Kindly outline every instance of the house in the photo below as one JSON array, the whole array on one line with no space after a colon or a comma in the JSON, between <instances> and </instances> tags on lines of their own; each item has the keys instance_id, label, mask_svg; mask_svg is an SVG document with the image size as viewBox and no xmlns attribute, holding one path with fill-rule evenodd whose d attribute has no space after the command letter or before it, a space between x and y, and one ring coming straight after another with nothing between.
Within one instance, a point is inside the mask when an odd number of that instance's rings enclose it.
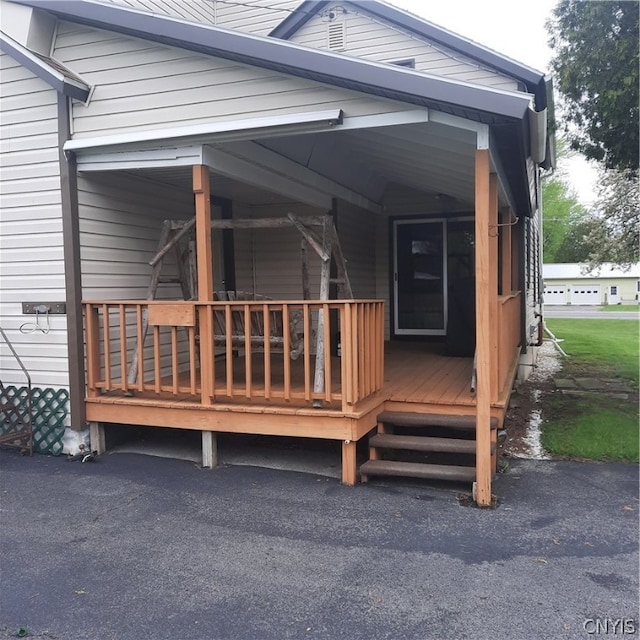
<instances>
[{"instance_id":1,"label":"house","mask_svg":"<svg viewBox=\"0 0 640 640\"><path fill-rule=\"evenodd\" d=\"M628 270L614 264L604 263L596 268L590 269L588 265L575 263L566 263L562 264L543 264L544 293L544 305L604 305L637 304L640 291L640 264L632 265Z\"/></svg>"},{"instance_id":2,"label":"house","mask_svg":"<svg viewBox=\"0 0 640 640\"><path fill-rule=\"evenodd\" d=\"M64 409L70 435L90 430L92 448L102 452L111 424L201 430L204 466L215 466L216 433L229 432L330 439L342 442L342 478L347 485L374 475L397 474L472 482L478 504L489 504L497 461L496 430L502 425L515 376L535 360L540 312L540 171L554 162L547 121L552 110L550 82L543 74L384 2L242 2L119 0L2 0L2 297L0 323L38 390L69 394ZM5 387L23 384L22 372L4 345L0 379ZM458 457L438 464L398 460L400 448ZM357 444L371 435L368 458L361 467Z\"/></svg>"}]
</instances>

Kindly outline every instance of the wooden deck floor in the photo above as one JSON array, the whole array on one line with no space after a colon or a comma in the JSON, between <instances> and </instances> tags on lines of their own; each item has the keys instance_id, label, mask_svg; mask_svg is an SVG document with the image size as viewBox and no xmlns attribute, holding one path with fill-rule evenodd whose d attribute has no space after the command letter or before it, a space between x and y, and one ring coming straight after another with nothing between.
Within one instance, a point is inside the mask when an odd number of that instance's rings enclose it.
<instances>
[{"instance_id":1,"label":"wooden deck floor","mask_svg":"<svg viewBox=\"0 0 640 640\"><path fill-rule=\"evenodd\" d=\"M385 344L384 386L375 396L375 401L391 403L396 411L403 404L416 404L416 410L426 410L429 406L448 412L472 413L475 403L475 396L470 389L472 370L472 358L462 358L446 356L441 345L436 344L409 342L393 342ZM291 399L284 401L283 396L283 356L274 354L271 363L271 386L269 398L257 397L249 400L244 392L245 374L244 358L240 357L234 359L234 395L226 395L224 373L226 368L224 359L218 361L216 369L217 389L221 392L214 401L232 405L265 404L274 408L281 406L296 408L310 407L304 396L303 369L301 360L288 362L291 369ZM134 398L188 404L199 402L200 382L196 380L196 395L185 393L177 395L167 391L158 393L147 391L134 393ZM261 354L256 354L252 363L252 388L258 397L264 393L264 364ZM332 358L332 379L334 388L338 390L340 381L340 358ZM114 391L99 398L126 403L131 400L124 392ZM323 403L326 411L341 411L340 400ZM504 408L509 399L506 389L493 407Z\"/></svg>"}]
</instances>

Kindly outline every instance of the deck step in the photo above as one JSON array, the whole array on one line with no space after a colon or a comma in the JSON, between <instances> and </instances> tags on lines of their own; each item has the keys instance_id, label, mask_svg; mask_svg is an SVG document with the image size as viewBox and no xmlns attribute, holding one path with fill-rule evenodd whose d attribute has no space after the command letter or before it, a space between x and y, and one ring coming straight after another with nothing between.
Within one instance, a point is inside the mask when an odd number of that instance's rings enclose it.
<instances>
[{"instance_id":1,"label":"deck step","mask_svg":"<svg viewBox=\"0 0 640 640\"><path fill-rule=\"evenodd\" d=\"M392 424L397 426L416 427L428 426L443 427L454 429L470 431L474 431L476 424L476 417L464 415L450 415L423 413L390 411L385 411L378 415L378 421L387 424ZM492 431L498 428L498 418L492 417L490 423Z\"/></svg>"},{"instance_id":2,"label":"deck step","mask_svg":"<svg viewBox=\"0 0 640 640\"><path fill-rule=\"evenodd\" d=\"M475 440L469 440L454 438L431 437L398 435L392 434L375 434L369 440L369 446L375 448L397 449L426 452L434 452L468 454L475 454L476 448L476 444Z\"/></svg>"},{"instance_id":3,"label":"deck step","mask_svg":"<svg viewBox=\"0 0 640 640\"><path fill-rule=\"evenodd\" d=\"M398 476L437 480L468 482L475 482L476 472L474 467L457 466L381 460L371 460L362 464L360 468L361 476Z\"/></svg>"}]
</instances>

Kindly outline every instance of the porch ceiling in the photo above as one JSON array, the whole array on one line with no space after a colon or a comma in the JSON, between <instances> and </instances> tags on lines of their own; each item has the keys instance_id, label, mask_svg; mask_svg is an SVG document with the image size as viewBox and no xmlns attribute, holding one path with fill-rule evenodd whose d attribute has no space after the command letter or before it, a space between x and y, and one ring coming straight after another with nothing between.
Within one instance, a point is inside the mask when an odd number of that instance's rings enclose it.
<instances>
[{"instance_id":1,"label":"porch ceiling","mask_svg":"<svg viewBox=\"0 0 640 640\"><path fill-rule=\"evenodd\" d=\"M338 187L344 187L373 205L383 205L385 191L391 183L429 194L450 196L463 205L472 207L474 200L474 161L477 144L475 132L429 121L418 123L363 129L302 134L262 139L255 141L224 142L208 146L211 156L218 153L218 166L211 169L211 194L250 205L288 203L297 183L304 190L306 180L316 175L319 182L310 186L328 195L342 196ZM190 165L131 168L136 174L189 191L193 188ZM287 176L289 192L278 190L277 180L252 180L249 174L253 168L257 172L271 171L274 177ZM230 164L238 160L238 168L227 171L226 158ZM332 182L336 190L329 191Z\"/></svg>"}]
</instances>

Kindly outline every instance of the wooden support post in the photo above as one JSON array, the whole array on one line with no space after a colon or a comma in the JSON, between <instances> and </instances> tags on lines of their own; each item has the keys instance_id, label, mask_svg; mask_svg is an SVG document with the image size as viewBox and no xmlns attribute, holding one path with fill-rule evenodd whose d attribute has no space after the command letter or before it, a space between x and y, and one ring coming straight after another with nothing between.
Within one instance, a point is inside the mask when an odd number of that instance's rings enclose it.
<instances>
[{"instance_id":1,"label":"wooden support post","mask_svg":"<svg viewBox=\"0 0 640 640\"><path fill-rule=\"evenodd\" d=\"M217 444L217 438L216 433L209 431L202 431L202 468L214 468L218 465Z\"/></svg>"},{"instance_id":2,"label":"wooden support post","mask_svg":"<svg viewBox=\"0 0 640 640\"><path fill-rule=\"evenodd\" d=\"M476 151L475 168L475 250L476 292L476 365L477 375L476 398L476 481L474 485L474 496L478 506L491 506L491 483L492 479L490 446L491 390L490 378L491 374L491 342L490 337L492 328L490 324L490 269L489 230L490 208L490 165L489 150L480 148Z\"/></svg>"},{"instance_id":3,"label":"wooden support post","mask_svg":"<svg viewBox=\"0 0 640 640\"><path fill-rule=\"evenodd\" d=\"M357 481L356 441L351 441L347 440L342 442L342 483L353 487Z\"/></svg>"},{"instance_id":4,"label":"wooden support post","mask_svg":"<svg viewBox=\"0 0 640 640\"><path fill-rule=\"evenodd\" d=\"M101 423L95 422L91 422L89 426L90 438L90 445L91 451L95 451L99 455L106 452L106 445L104 425Z\"/></svg>"},{"instance_id":5,"label":"wooden support post","mask_svg":"<svg viewBox=\"0 0 640 640\"><path fill-rule=\"evenodd\" d=\"M511 209L507 208L502 210L500 242L500 249L502 257L502 280L501 287L502 295L509 295L513 289L512 284L512 236L511 229L512 213Z\"/></svg>"},{"instance_id":6,"label":"wooden support post","mask_svg":"<svg viewBox=\"0 0 640 640\"><path fill-rule=\"evenodd\" d=\"M202 302L213 302L213 275L210 184L208 167L203 165L194 165L193 170L193 188L195 197L197 284L197 301ZM200 355L201 379L201 403L209 406L212 402L214 380L214 352L212 315L208 306L199 307Z\"/></svg>"},{"instance_id":7,"label":"wooden support post","mask_svg":"<svg viewBox=\"0 0 640 640\"><path fill-rule=\"evenodd\" d=\"M198 292L198 302L208 302L213 300L213 283L214 279L212 253L211 216L211 198L208 166L196 164L193 168L193 188L195 196L196 226L197 266Z\"/></svg>"},{"instance_id":8,"label":"wooden support post","mask_svg":"<svg viewBox=\"0 0 640 640\"><path fill-rule=\"evenodd\" d=\"M494 402L498 400L501 384L499 373L499 343L500 337L498 329L499 325L498 318L498 255L500 226L499 225L497 175L492 173L490 177L489 196L489 287L488 291L490 308L490 325L491 351L490 356L491 372L490 376L491 388L491 401Z\"/></svg>"}]
</instances>

